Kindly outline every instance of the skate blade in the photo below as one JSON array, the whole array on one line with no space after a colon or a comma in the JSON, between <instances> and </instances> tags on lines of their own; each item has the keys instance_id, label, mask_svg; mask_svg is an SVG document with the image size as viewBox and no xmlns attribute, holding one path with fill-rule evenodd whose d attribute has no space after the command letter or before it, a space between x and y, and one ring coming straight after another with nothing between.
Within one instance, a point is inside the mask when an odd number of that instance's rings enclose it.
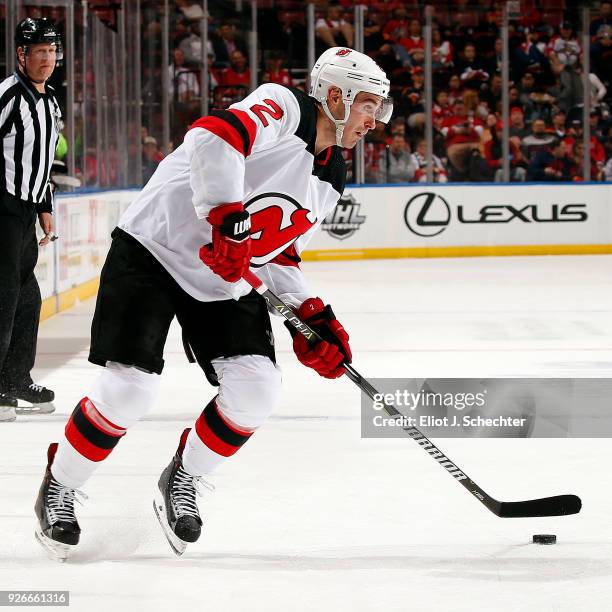
<instances>
[{"instance_id":1,"label":"skate blade","mask_svg":"<svg viewBox=\"0 0 612 612\"><path fill-rule=\"evenodd\" d=\"M45 551L50 559L57 561L62 563L66 561L71 553L75 548L75 546L61 543L53 540L44 534L40 528L36 528L35 533L36 539Z\"/></svg>"},{"instance_id":2,"label":"skate blade","mask_svg":"<svg viewBox=\"0 0 612 612\"><path fill-rule=\"evenodd\" d=\"M187 547L187 543L182 540L175 535L166 519L166 515L163 501L162 501L161 496L156 496L153 502L154 511L161 526L168 542L173 551L177 556L181 556L185 551Z\"/></svg>"},{"instance_id":3,"label":"skate blade","mask_svg":"<svg viewBox=\"0 0 612 612\"><path fill-rule=\"evenodd\" d=\"M26 415L47 414L52 414L55 410L55 405L51 402L46 403L19 406L15 409L16 415Z\"/></svg>"}]
</instances>

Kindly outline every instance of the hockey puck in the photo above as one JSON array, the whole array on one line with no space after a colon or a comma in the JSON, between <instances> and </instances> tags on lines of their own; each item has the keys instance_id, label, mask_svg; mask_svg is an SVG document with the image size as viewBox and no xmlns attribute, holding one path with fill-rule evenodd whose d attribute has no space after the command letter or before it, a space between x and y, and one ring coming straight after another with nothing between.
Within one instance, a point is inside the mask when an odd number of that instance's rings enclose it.
<instances>
[{"instance_id":1,"label":"hockey puck","mask_svg":"<svg viewBox=\"0 0 612 612\"><path fill-rule=\"evenodd\" d=\"M550 534L537 534L533 536L532 540L534 544L551 545L556 543L556 535Z\"/></svg>"}]
</instances>

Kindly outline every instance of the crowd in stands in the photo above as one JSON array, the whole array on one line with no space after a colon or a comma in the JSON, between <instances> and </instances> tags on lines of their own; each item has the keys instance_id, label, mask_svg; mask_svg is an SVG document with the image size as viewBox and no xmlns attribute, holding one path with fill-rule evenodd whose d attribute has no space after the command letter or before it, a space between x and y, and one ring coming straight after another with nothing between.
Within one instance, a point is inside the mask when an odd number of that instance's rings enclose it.
<instances>
[{"instance_id":1,"label":"crowd in stands","mask_svg":"<svg viewBox=\"0 0 612 612\"><path fill-rule=\"evenodd\" d=\"M509 31L510 61L510 172L512 181L612 181L612 2L603 0L593 9L588 49L583 48L580 32L581 11L565 0L520 0L520 14L511 15ZM502 181L502 74L501 3L484 0L448 0L443 8L434 2L433 27L433 176L436 181ZM380 125L366 136L365 148L366 182L417 182L426 180L425 105L425 52L423 2L362 0L367 6L364 28L365 49L390 76L395 107L394 118L389 126ZM305 88L307 72L307 52L305 10L303 2L262 0L258 21L260 53L257 82L272 82ZM172 23L172 53L168 66L173 113L172 141L179 142L187 126L198 116L200 105L201 38L200 34L201 4L191 0L176 0ZM222 3L211 2L207 52L211 107L226 107L249 91L252 68L248 61L246 25ZM354 46L353 1L342 0L332 3L315 1L316 54L332 46ZM590 68L588 79L590 86L591 176L583 177L583 64L588 53ZM159 39L153 0L142 2L152 8L143 36L143 52L152 50L151 39ZM147 168L160 156L159 149L151 150L160 126L154 122L147 137Z\"/></svg>"}]
</instances>

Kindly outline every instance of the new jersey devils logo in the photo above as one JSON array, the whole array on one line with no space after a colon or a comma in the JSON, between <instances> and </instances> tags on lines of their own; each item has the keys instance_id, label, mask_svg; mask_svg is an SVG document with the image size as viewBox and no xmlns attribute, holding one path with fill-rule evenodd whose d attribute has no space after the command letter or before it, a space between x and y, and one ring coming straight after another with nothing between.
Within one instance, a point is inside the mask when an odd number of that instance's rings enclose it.
<instances>
[{"instance_id":1,"label":"new jersey devils logo","mask_svg":"<svg viewBox=\"0 0 612 612\"><path fill-rule=\"evenodd\" d=\"M309 211L302 207L296 200L285 194L273 192L269 192L256 196L245 203L245 209L251 214L251 228L252 252L251 265L259 267L270 261L293 243L296 239L307 231L314 225L314 221L310 221L307 216Z\"/></svg>"},{"instance_id":2,"label":"new jersey devils logo","mask_svg":"<svg viewBox=\"0 0 612 612\"><path fill-rule=\"evenodd\" d=\"M343 57L351 53L351 49L347 49L345 48L337 51L336 55L338 56L342 56Z\"/></svg>"}]
</instances>

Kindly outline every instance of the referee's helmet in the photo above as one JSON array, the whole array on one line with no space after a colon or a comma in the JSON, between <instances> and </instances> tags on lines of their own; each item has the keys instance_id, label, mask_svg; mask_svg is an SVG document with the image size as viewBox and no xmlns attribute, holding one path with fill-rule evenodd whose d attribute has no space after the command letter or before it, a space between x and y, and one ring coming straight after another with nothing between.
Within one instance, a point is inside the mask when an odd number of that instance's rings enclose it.
<instances>
[{"instance_id":1,"label":"referee's helmet","mask_svg":"<svg viewBox=\"0 0 612 612\"><path fill-rule=\"evenodd\" d=\"M60 34L53 21L46 18L32 18L28 17L20 22L17 26L15 32L15 48L22 47L26 53L29 46L37 44L53 44L56 48L56 60L61 60L63 56L63 51L61 38Z\"/></svg>"}]
</instances>

